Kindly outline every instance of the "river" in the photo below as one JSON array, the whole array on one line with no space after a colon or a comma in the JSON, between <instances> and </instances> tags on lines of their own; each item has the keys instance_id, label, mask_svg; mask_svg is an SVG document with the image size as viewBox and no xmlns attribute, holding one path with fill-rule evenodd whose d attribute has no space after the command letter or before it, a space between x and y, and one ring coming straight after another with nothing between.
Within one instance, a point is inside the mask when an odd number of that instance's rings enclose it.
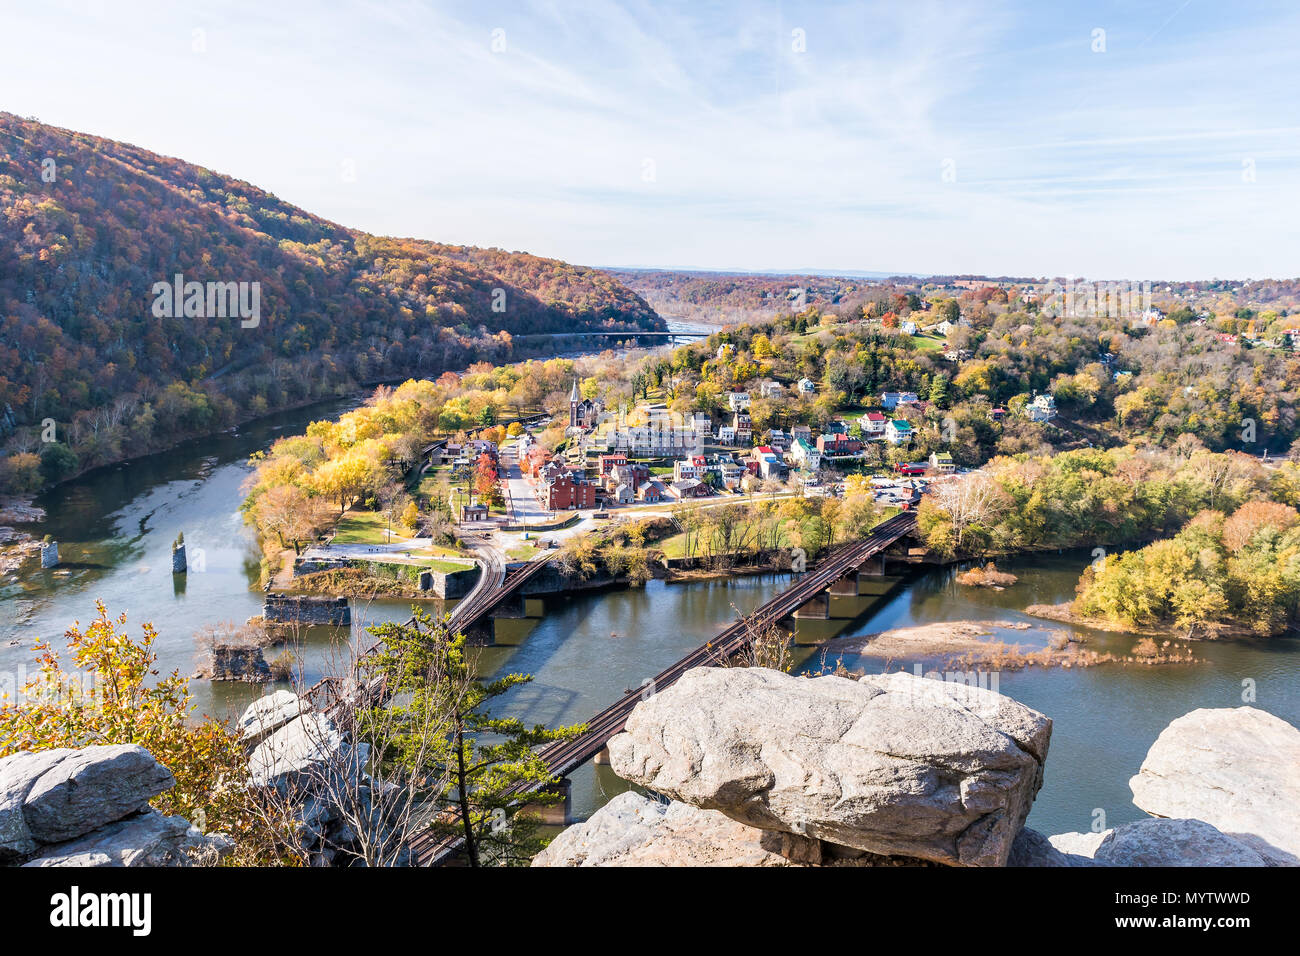
<instances>
[{"instance_id":1,"label":"river","mask_svg":"<svg viewBox=\"0 0 1300 956\"><path fill-rule=\"evenodd\" d=\"M49 517L24 529L59 540L63 567L8 577L0 587L0 676L13 681L31 661L34 641L48 638L59 648L64 630L75 621L89 622L100 598L113 615L126 611L133 633L144 620L156 625L161 666L189 675L198 663L193 635L205 626L260 614L257 549L238 511L249 454L321 417L334 417L356 402L335 401L252 423L231 433L189 442L171 451L92 473L50 491L37 500ZM1293 639L1196 643L1200 664L1027 670L997 674L998 690L1052 717L1054 729L1044 785L1029 823L1047 833L1088 829L1101 810L1108 826L1141 818L1126 785L1157 735L1171 720L1197 707L1239 707L1249 681L1262 708L1300 726L1300 642ZM545 617L517 625L514 644L484 650L484 670L528 672L536 678L503 698L501 710L547 724L578 723L708 639L736 615L757 606L787 584L784 574L670 584L654 580L643 588L571 593L545 598ZM1017 610L1029 604L1068 601L1089 553L1030 556L1002 563L1021 580L1001 593L957 586L952 568L915 571L878 598L859 598L843 613L862 615L833 624L806 623L803 637L864 634L900 626L941 621L1030 622L1033 630L1005 630L1007 642L1039 643L1068 626L1028 618ZM573 777L573 810L583 818L624 787L607 767L586 766ZM261 691L247 684L193 683L201 711L226 717ZM346 635L314 628L306 641L307 681L320 677L332 657L346 658ZM801 666L806 672L841 663L879 673L882 662L832 651L804 650ZM202 569L175 579L169 570L170 543L183 530L192 560L202 551ZM389 601L355 608L354 635L366 622L407 616L405 602ZM1090 631L1091 648L1125 651L1133 637Z\"/></svg>"}]
</instances>

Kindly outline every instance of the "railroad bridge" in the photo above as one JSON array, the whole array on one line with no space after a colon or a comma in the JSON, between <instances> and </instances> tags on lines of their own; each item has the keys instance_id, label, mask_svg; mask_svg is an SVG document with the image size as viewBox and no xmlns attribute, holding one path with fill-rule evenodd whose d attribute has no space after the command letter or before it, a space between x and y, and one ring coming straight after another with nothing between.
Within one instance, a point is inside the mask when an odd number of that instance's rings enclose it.
<instances>
[{"instance_id":1,"label":"railroad bridge","mask_svg":"<svg viewBox=\"0 0 1300 956\"><path fill-rule=\"evenodd\" d=\"M568 775L589 760L601 759L611 738L622 730L630 713L645 696L671 686L686 671L699 666L716 666L740 654L755 631L794 617L818 616L822 603L837 594L860 594L863 581L882 576L889 559L912 563L921 560L915 513L908 511L876 525L864 539L837 547L822 559L815 568L799 577L790 587L654 677L644 688L629 692L587 721L588 731L575 739L553 743L540 751L565 798L560 808L565 817L554 822L567 822ZM476 625L499 602L513 593L548 561L540 560L506 575L500 584L465 602L453 614L453 626L460 630ZM415 837L411 846L420 865L439 865L452 859L461 841L453 837L439 838L431 834ZM519 787L518 796L526 802L527 788Z\"/></svg>"}]
</instances>

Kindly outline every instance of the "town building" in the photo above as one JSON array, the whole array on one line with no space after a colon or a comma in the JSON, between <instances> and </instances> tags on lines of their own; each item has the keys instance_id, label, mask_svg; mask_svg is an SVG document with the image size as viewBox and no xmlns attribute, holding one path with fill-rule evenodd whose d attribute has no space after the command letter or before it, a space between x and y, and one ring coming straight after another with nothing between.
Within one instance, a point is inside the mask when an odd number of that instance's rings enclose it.
<instances>
[{"instance_id":1,"label":"town building","mask_svg":"<svg viewBox=\"0 0 1300 956\"><path fill-rule=\"evenodd\" d=\"M777 451L783 453L788 450L793 437L780 429L771 429L768 434L767 444Z\"/></svg>"},{"instance_id":2,"label":"town building","mask_svg":"<svg viewBox=\"0 0 1300 956\"><path fill-rule=\"evenodd\" d=\"M794 441L790 453L791 460L805 471L814 471L821 467L821 452L801 437Z\"/></svg>"},{"instance_id":3,"label":"town building","mask_svg":"<svg viewBox=\"0 0 1300 956\"><path fill-rule=\"evenodd\" d=\"M1025 407L1025 413L1033 422L1047 422L1056 416L1056 408L1053 396L1045 393L1034 395L1032 400Z\"/></svg>"},{"instance_id":4,"label":"town building","mask_svg":"<svg viewBox=\"0 0 1300 956\"><path fill-rule=\"evenodd\" d=\"M662 485L656 481L650 481L640 486L636 492L636 496L637 500L645 503L658 503L662 501L664 497L664 491Z\"/></svg>"},{"instance_id":5,"label":"town building","mask_svg":"<svg viewBox=\"0 0 1300 956\"><path fill-rule=\"evenodd\" d=\"M892 410L904 405L915 405L919 403L919 398L917 394L913 392L890 392L888 391L881 394L881 404L885 410Z\"/></svg>"},{"instance_id":6,"label":"town building","mask_svg":"<svg viewBox=\"0 0 1300 956\"><path fill-rule=\"evenodd\" d=\"M697 479L685 479L681 481L674 481L670 488L675 497L681 500L692 498L706 497L710 494L711 490L707 484Z\"/></svg>"},{"instance_id":7,"label":"town building","mask_svg":"<svg viewBox=\"0 0 1300 956\"><path fill-rule=\"evenodd\" d=\"M598 471L601 476L608 475L617 466L625 466L629 463L626 454L620 453L614 453L612 454L603 454L598 457Z\"/></svg>"},{"instance_id":8,"label":"town building","mask_svg":"<svg viewBox=\"0 0 1300 956\"><path fill-rule=\"evenodd\" d=\"M757 477L764 479L783 480L788 473L788 467L778 451L770 446L761 446L753 450L754 454L750 460L748 470Z\"/></svg>"},{"instance_id":9,"label":"town building","mask_svg":"<svg viewBox=\"0 0 1300 956\"><path fill-rule=\"evenodd\" d=\"M869 436L880 436L884 434L888 420L886 416L879 412L868 412L860 418L859 422L863 433Z\"/></svg>"},{"instance_id":10,"label":"town building","mask_svg":"<svg viewBox=\"0 0 1300 956\"><path fill-rule=\"evenodd\" d=\"M673 462L673 484L690 479L702 479L706 469L706 462L704 456L693 456Z\"/></svg>"},{"instance_id":11,"label":"town building","mask_svg":"<svg viewBox=\"0 0 1300 956\"><path fill-rule=\"evenodd\" d=\"M953 474L956 470L956 465L950 453L939 451L935 451L930 455L929 462L929 472L935 474Z\"/></svg>"},{"instance_id":12,"label":"town building","mask_svg":"<svg viewBox=\"0 0 1300 956\"><path fill-rule=\"evenodd\" d=\"M911 440L914 433L911 423L904 419L892 419L886 423L885 435L886 439L891 445L898 445Z\"/></svg>"},{"instance_id":13,"label":"town building","mask_svg":"<svg viewBox=\"0 0 1300 956\"><path fill-rule=\"evenodd\" d=\"M543 505L550 510L555 511L594 508L596 504L596 486L567 470L555 476L543 489Z\"/></svg>"},{"instance_id":14,"label":"town building","mask_svg":"<svg viewBox=\"0 0 1300 956\"><path fill-rule=\"evenodd\" d=\"M828 434L824 433L818 437L816 447L818 452L823 456L845 456L858 454L863 449L862 441L845 434Z\"/></svg>"},{"instance_id":15,"label":"town building","mask_svg":"<svg viewBox=\"0 0 1300 956\"><path fill-rule=\"evenodd\" d=\"M583 431L589 431L594 428L604 407L599 402L581 397L576 376L573 380L570 397L570 416L569 427L579 429Z\"/></svg>"},{"instance_id":16,"label":"town building","mask_svg":"<svg viewBox=\"0 0 1300 956\"><path fill-rule=\"evenodd\" d=\"M752 423L750 415L744 412L738 411L734 414L733 426L735 434L735 442L740 445L748 445L752 439Z\"/></svg>"}]
</instances>

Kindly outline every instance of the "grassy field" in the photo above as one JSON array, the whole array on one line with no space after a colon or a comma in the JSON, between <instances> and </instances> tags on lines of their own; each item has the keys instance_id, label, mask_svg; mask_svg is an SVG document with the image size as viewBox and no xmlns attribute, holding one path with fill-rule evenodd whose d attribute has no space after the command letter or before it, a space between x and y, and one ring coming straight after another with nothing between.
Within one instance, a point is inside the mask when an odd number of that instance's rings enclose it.
<instances>
[{"instance_id":1,"label":"grassy field","mask_svg":"<svg viewBox=\"0 0 1300 956\"><path fill-rule=\"evenodd\" d=\"M399 529L394 529L391 539L386 535L387 520L383 514L378 512L350 511L339 520L336 526L336 533L332 543L339 544L382 544L391 541L407 540Z\"/></svg>"},{"instance_id":2,"label":"grassy field","mask_svg":"<svg viewBox=\"0 0 1300 956\"><path fill-rule=\"evenodd\" d=\"M427 567L433 570L445 573L452 573L473 567L472 563L435 560L420 563L420 567Z\"/></svg>"},{"instance_id":3,"label":"grassy field","mask_svg":"<svg viewBox=\"0 0 1300 956\"><path fill-rule=\"evenodd\" d=\"M942 349L945 344L945 339L932 337L927 335L914 335L911 337L918 350L930 351Z\"/></svg>"}]
</instances>

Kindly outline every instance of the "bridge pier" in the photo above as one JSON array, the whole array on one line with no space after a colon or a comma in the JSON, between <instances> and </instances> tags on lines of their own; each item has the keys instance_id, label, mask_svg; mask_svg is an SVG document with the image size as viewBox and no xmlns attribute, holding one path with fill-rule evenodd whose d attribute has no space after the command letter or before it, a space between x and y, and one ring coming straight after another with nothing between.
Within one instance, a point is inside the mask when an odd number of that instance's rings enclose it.
<instances>
[{"instance_id":1,"label":"bridge pier","mask_svg":"<svg viewBox=\"0 0 1300 956\"><path fill-rule=\"evenodd\" d=\"M567 778L561 778L557 783L550 787L546 788L546 792L560 795L560 799L554 803L546 804L527 804L522 808L522 812L527 812L537 817L542 824L549 825L569 825L572 821L572 808L571 781Z\"/></svg>"},{"instance_id":2,"label":"bridge pier","mask_svg":"<svg viewBox=\"0 0 1300 956\"><path fill-rule=\"evenodd\" d=\"M885 575L885 555L883 551L865 560L859 567L858 572L858 577L880 577Z\"/></svg>"},{"instance_id":3,"label":"bridge pier","mask_svg":"<svg viewBox=\"0 0 1300 956\"><path fill-rule=\"evenodd\" d=\"M830 597L829 592L820 592L792 613L795 619L807 619L826 620L830 618Z\"/></svg>"},{"instance_id":4,"label":"bridge pier","mask_svg":"<svg viewBox=\"0 0 1300 956\"><path fill-rule=\"evenodd\" d=\"M829 588L829 594L836 597L856 597L860 594L858 576L851 572L849 575L832 583Z\"/></svg>"},{"instance_id":5,"label":"bridge pier","mask_svg":"<svg viewBox=\"0 0 1300 956\"><path fill-rule=\"evenodd\" d=\"M491 617L484 616L475 621L468 626L461 628L467 639L467 645L485 647L495 645L495 624Z\"/></svg>"},{"instance_id":6,"label":"bridge pier","mask_svg":"<svg viewBox=\"0 0 1300 956\"><path fill-rule=\"evenodd\" d=\"M611 763L608 746L606 745L593 756L593 764L599 766L609 766Z\"/></svg>"}]
</instances>

